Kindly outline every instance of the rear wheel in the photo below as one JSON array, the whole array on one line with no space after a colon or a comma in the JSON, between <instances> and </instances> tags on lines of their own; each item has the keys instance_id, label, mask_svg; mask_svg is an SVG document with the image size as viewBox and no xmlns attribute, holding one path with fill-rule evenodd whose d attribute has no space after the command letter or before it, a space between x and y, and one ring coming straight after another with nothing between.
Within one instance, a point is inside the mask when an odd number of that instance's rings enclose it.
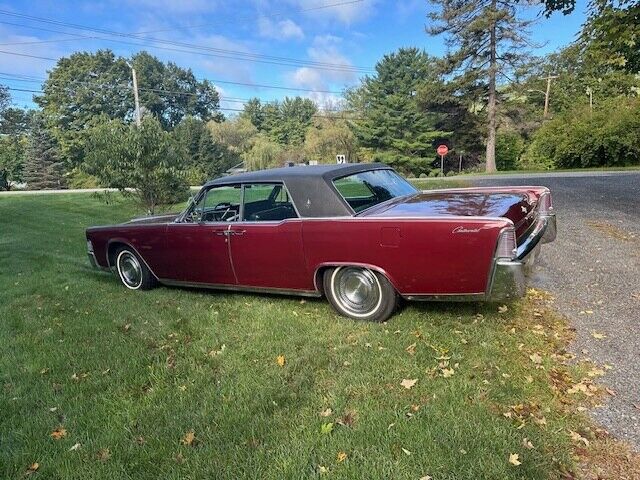
<instances>
[{"instance_id":1,"label":"rear wheel","mask_svg":"<svg viewBox=\"0 0 640 480\"><path fill-rule=\"evenodd\" d=\"M117 250L115 257L116 261L116 269L119 277L124 286L132 290L144 290L152 288L156 285L157 281L149 269L133 250L127 247L123 247Z\"/></svg>"},{"instance_id":2,"label":"rear wheel","mask_svg":"<svg viewBox=\"0 0 640 480\"><path fill-rule=\"evenodd\" d=\"M376 322L386 321L392 314L398 305L398 295L393 287L383 274L361 267L344 266L328 269L324 274L323 281L324 291L330 303L342 315L355 319Z\"/></svg>"}]
</instances>

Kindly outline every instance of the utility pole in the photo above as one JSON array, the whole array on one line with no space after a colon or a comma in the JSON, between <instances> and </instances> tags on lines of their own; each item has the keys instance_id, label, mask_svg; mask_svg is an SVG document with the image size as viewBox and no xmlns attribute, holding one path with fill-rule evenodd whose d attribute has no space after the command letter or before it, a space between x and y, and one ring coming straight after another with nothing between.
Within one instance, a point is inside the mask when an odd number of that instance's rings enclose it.
<instances>
[{"instance_id":1,"label":"utility pole","mask_svg":"<svg viewBox=\"0 0 640 480\"><path fill-rule=\"evenodd\" d=\"M140 108L139 99L137 79L136 71L132 64L128 61L125 63L130 67L132 74L133 91L134 95L135 112L134 112L136 124L139 128L141 125L141 112Z\"/></svg>"},{"instance_id":2,"label":"utility pole","mask_svg":"<svg viewBox=\"0 0 640 480\"><path fill-rule=\"evenodd\" d=\"M136 69L131 66L132 75L133 87L135 106L135 112L136 124L139 128L141 125L141 114L139 100L137 80Z\"/></svg>"},{"instance_id":3,"label":"utility pole","mask_svg":"<svg viewBox=\"0 0 640 480\"><path fill-rule=\"evenodd\" d=\"M551 85L551 81L554 79L558 78L558 76L553 76L549 75L549 76L545 78L547 80L547 84L545 96L544 113L544 119L548 118L549 108L550 93Z\"/></svg>"},{"instance_id":4,"label":"utility pole","mask_svg":"<svg viewBox=\"0 0 640 480\"><path fill-rule=\"evenodd\" d=\"M589 97L590 113L591 117L592 116L593 110L593 91L591 87L587 87L586 92L586 93Z\"/></svg>"}]
</instances>

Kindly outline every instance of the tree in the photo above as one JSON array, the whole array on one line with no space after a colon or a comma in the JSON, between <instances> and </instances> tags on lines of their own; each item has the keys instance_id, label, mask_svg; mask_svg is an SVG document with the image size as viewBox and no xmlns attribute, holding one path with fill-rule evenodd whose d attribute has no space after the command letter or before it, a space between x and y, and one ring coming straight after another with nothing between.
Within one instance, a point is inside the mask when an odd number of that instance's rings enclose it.
<instances>
[{"instance_id":1,"label":"tree","mask_svg":"<svg viewBox=\"0 0 640 480\"><path fill-rule=\"evenodd\" d=\"M634 74L640 73L640 0L594 0L591 4L591 10L588 20L582 28L580 42L584 47L587 54L597 57L601 63Z\"/></svg>"},{"instance_id":2,"label":"tree","mask_svg":"<svg viewBox=\"0 0 640 480\"><path fill-rule=\"evenodd\" d=\"M519 19L517 9L520 2L515 0L431 0L432 3L440 7L438 12L429 13L429 18L436 23L427 31L433 35L446 34L446 44L452 51L447 55L443 64L445 73L454 76L453 82L464 88L469 85L486 86L487 129L486 144L486 170L491 172L496 170L495 159L495 150L497 119L497 77L501 74L506 77L509 71L513 70L523 58L523 52L529 44L527 29L531 21Z\"/></svg>"},{"instance_id":3,"label":"tree","mask_svg":"<svg viewBox=\"0 0 640 480\"><path fill-rule=\"evenodd\" d=\"M133 121L134 111L131 70L125 58L116 56L111 50L100 50L94 53L78 52L59 60L43 85L43 94L33 99L41 107L47 119L48 125L54 133L61 147L62 156L69 167L77 166L83 162L87 132L105 118ZM215 119L220 120L218 93L210 82L196 80L191 70L181 68L171 62L165 64L144 51L132 56L131 63L136 67L142 108L160 121L164 128L172 129L186 116L190 115L205 120Z\"/></svg>"},{"instance_id":4,"label":"tree","mask_svg":"<svg viewBox=\"0 0 640 480\"><path fill-rule=\"evenodd\" d=\"M261 101L257 98L251 98L244 104L244 108L240 115L241 119L242 118L248 119L258 130L262 130L263 126L264 118L264 113L262 107Z\"/></svg>"},{"instance_id":5,"label":"tree","mask_svg":"<svg viewBox=\"0 0 640 480\"><path fill-rule=\"evenodd\" d=\"M273 140L283 146L300 146L304 143L305 134L318 110L316 106L312 100L300 97L290 98L286 96L283 102L279 101L263 104L257 99L253 99L245 105L244 110L239 117L250 120L253 125L261 132L265 133Z\"/></svg>"},{"instance_id":6,"label":"tree","mask_svg":"<svg viewBox=\"0 0 640 480\"><path fill-rule=\"evenodd\" d=\"M32 110L26 110L19 108L8 107L0 114L0 134L11 135L22 135L27 134L33 112Z\"/></svg>"},{"instance_id":7,"label":"tree","mask_svg":"<svg viewBox=\"0 0 640 480\"><path fill-rule=\"evenodd\" d=\"M12 182L21 182L24 159L25 141L23 137L15 136L0 137L0 190L10 190Z\"/></svg>"},{"instance_id":8,"label":"tree","mask_svg":"<svg viewBox=\"0 0 640 480\"><path fill-rule=\"evenodd\" d=\"M435 155L433 141L448 134L435 127L439 115L426 110L418 101L418 93L428 81L436 81L435 60L424 52L416 48L402 48L395 52L385 56L375 65L376 75L366 76L359 87L346 93L349 106L357 116L352 123L357 140L362 147L378 152L376 159L382 160L397 166L410 163L411 159L428 158L422 162L430 164Z\"/></svg>"},{"instance_id":9,"label":"tree","mask_svg":"<svg viewBox=\"0 0 640 480\"><path fill-rule=\"evenodd\" d=\"M254 137L258 134L258 130L247 117L239 116L220 123L211 121L207 123L207 127L216 143L224 145L236 154L241 155L251 148Z\"/></svg>"},{"instance_id":10,"label":"tree","mask_svg":"<svg viewBox=\"0 0 640 480\"><path fill-rule=\"evenodd\" d=\"M4 113L4 112L9 106L11 102L11 99L8 88L2 85L0 85L0 118Z\"/></svg>"},{"instance_id":11,"label":"tree","mask_svg":"<svg viewBox=\"0 0 640 480\"><path fill-rule=\"evenodd\" d=\"M231 150L228 146L213 137L211 127L224 125L229 122L217 123L213 121L206 123L194 117L187 117L171 132L176 142L184 151L185 165L188 171L188 178L192 184L199 184L208 179L214 178L219 176L232 166L241 162L239 154Z\"/></svg>"},{"instance_id":12,"label":"tree","mask_svg":"<svg viewBox=\"0 0 640 480\"><path fill-rule=\"evenodd\" d=\"M256 170L279 166L281 163L283 150L282 146L272 140L264 134L259 134L256 137L250 150L243 155L246 168L250 170Z\"/></svg>"},{"instance_id":13,"label":"tree","mask_svg":"<svg viewBox=\"0 0 640 480\"><path fill-rule=\"evenodd\" d=\"M357 144L356 139L346 120L338 118L318 118L308 130L305 138L304 147L305 154L307 159L316 161L320 163L335 163L336 154L345 154L348 162L355 162Z\"/></svg>"},{"instance_id":14,"label":"tree","mask_svg":"<svg viewBox=\"0 0 640 480\"><path fill-rule=\"evenodd\" d=\"M162 129L160 122L153 118L144 118L140 127L125 124L122 120L105 120L93 128L89 138L86 168L89 173L98 177L105 186L117 188L126 195L133 195L152 215L158 205L164 205L183 200L188 193L184 168L185 161L182 149L178 147L170 134Z\"/></svg>"},{"instance_id":15,"label":"tree","mask_svg":"<svg viewBox=\"0 0 640 480\"><path fill-rule=\"evenodd\" d=\"M182 68L171 62L165 64L155 57L143 51L132 56L131 62L137 73L140 98L141 105L162 123L163 127L167 129L173 129L186 116L193 116L204 121L222 121L223 117L219 110L219 95L214 86L208 80L198 81L191 70Z\"/></svg>"},{"instance_id":16,"label":"tree","mask_svg":"<svg viewBox=\"0 0 640 480\"><path fill-rule=\"evenodd\" d=\"M47 189L55 189L66 188L66 183L63 174L63 167L60 157L57 144L55 140L46 129L44 117L40 114L33 117L26 149L23 175L23 179L27 184L28 188L32 190Z\"/></svg>"}]
</instances>

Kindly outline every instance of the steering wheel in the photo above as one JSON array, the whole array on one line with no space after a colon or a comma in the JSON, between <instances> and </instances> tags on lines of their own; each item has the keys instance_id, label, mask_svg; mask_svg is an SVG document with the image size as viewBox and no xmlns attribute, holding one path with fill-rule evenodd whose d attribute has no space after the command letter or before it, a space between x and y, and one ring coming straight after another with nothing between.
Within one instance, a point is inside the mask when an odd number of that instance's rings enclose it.
<instances>
[{"instance_id":1,"label":"steering wheel","mask_svg":"<svg viewBox=\"0 0 640 480\"><path fill-rule=\"evenodd\" d=\"M231 210L233 206L230 202L221 202L216 205L213 209L214 215L215 215L217 216L216 220L220 220L225 221L225 217L228 215ZM221 211L224 210L220 216L216 215L216 214Z\"/></svg>"}]
</instances>

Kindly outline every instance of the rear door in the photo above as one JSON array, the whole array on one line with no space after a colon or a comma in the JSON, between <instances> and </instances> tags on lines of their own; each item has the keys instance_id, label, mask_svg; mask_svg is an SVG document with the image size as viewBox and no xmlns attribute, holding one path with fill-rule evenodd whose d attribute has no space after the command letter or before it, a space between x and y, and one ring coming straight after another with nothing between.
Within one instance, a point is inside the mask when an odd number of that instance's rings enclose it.
<instances>
[{"instance_id":1,"label":"rear door","mask_svg":"<svg viewBox=\"0 0 640 480\"><path fill-rule=\"evenodd\" d=\"M230 240L232 261L239 285L250 287L292 290L314 290L313 275L307 271L302 240L301 221L284 185L277 183L259 183L243 185L243 202L242 221L232 224Z\"/></svg>"},{"instance_id":2,"label":"rear door","mask_svg":"<svg viewBox=\"0 0 640 480\"><path fill-rule=\"evenodd\" d=\"M205 193L188 213L183 221L170 224L167 229L167 243L168 255L171 259L172 267L171 279L187 283L217 285L233 285L237 283L230 257L229 239L231 226L240 220L241 185L212 187Z\"/></svg>"}]
</instances>

